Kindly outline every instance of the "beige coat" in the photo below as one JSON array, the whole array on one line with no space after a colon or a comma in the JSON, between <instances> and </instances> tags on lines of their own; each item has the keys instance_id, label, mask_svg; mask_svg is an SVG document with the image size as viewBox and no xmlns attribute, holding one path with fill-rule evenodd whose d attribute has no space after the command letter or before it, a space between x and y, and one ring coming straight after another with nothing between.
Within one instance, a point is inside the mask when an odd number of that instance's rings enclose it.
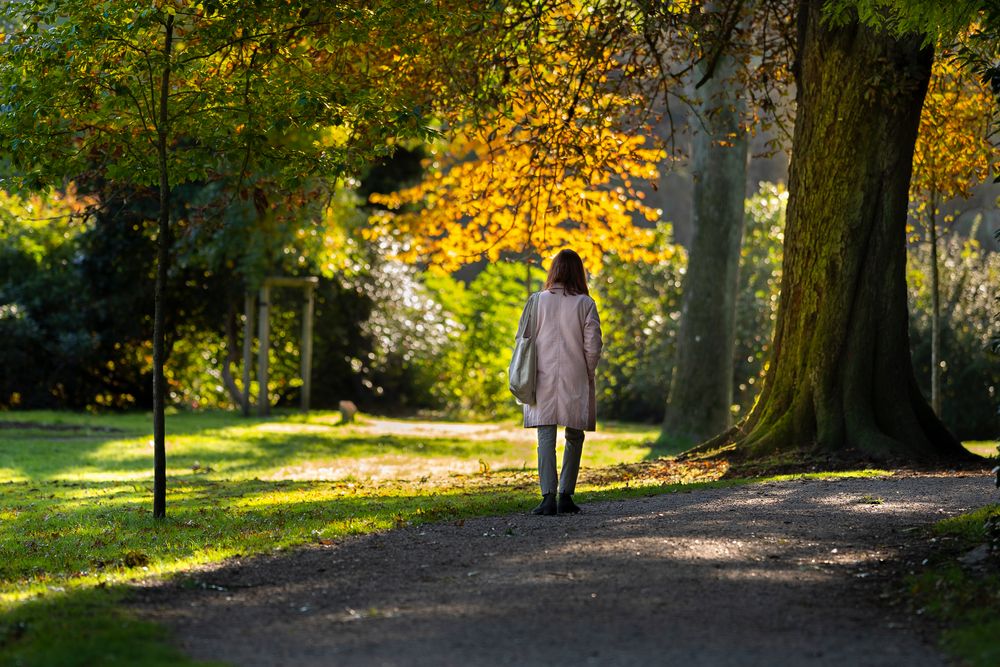
<instances>
[{"instance_id":1,"label":"beige coat","mask_svg":"<svg viewBox=\"0 0 1000 667\"><path fill-rule=\"evenodd\" d=\"M603 346L600 321L594 300L588 295L567 295L561 286L556 285L550 290L540 292L538 299L536 339L537 363L536 404L523 406L524 426L559 425L589 431L596 430L595 371ZM522 312L517 335L522 336L525 327L526 312Z\"/></svg>"}]
</instances>

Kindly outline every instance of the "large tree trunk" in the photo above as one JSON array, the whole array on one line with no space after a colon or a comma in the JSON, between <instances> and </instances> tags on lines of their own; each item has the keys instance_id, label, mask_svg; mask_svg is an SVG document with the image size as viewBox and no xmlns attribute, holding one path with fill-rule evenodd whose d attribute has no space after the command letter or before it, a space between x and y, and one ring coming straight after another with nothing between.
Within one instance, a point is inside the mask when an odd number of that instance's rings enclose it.
<instances>
[{"instance_id":1,"label":"large tree trunk","mask_svg":"<svg viewBox=\"0 0 1000 667\"><path fill-rule=\"evenodd\" d=\"M693 148L693 238L688 251L688 265L684 280L681 317L675 366L664 420L662 437L667 440L692 443L722 432L731 425L731 416L737 280L743 227L748 141L742 126L744 104L739 87L731 81L737 63L724 54L719 58L714 72L699 91L702 101L699 107L701 122L698 126Z\"/></svg>"},{"instance_id":2,"label":"large tree trunk","mask_svg":"<svg viewBox=\"0 0 1000 667\"><path fill-rule=\"evenodd\" d=\"M798 100L790 174L782 285L771 359L760 398L743 425L699 449L730 443L745 456L755 457L797 449L844 453L849 449L871 458L922 461L965 458L966 452L934 414L917 387L910 354L905 276L905 228L911 163L921 107L931 69L932 49L921 46L921 38L896 39L853 23L838 28L823 23L820 2L802 2L797 80Z\"/></svg>"}]
</instances>

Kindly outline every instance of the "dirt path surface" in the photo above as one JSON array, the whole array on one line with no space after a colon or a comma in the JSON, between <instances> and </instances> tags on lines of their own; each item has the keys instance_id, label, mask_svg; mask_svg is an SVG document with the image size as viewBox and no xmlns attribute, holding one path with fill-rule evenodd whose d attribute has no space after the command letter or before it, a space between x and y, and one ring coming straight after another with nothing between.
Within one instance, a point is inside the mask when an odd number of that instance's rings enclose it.
<instances>
[{"instance_id":1,"label":"dirt path surface","mask_svg":"<svg viewBox=\"0 0 1000 667\"><path fill-rule=\"evenodd\" d=\"M140 613L171 627L180 646L193 657L241 665L599 665L944 665L945 661L909 619L880 600L888 562L918 538L921 525L996 501L992 480L976 475L797 481L681 493L628 501L591 503L577 516L539 517L519 515L413 527L260 558L239 560L193 574L196 585L174 583L139 589L133 603Z\"/></svg>"}]
</instances>

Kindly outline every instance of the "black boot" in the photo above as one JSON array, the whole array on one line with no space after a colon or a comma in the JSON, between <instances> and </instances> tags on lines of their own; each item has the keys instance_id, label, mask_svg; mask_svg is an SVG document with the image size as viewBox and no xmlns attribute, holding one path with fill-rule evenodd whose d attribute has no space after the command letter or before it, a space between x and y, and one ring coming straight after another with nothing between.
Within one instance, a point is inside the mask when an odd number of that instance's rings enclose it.
<instances>
[{"instance_id":1,"label":"black boot","mask_svg":"<svg viewBox=\"0 0 1000 667\"><path fill-rule=\"evenodd\" d=\"M544 494L542 502L532 510L532 514L537 515L555 515L557 512L557 504L554 492L548 494Z\"/></svg>"},{"instance_id":2,"label":"black boot","mask_svg":"<svg viewBox=\"0 0 1000 667\"><path fill-rule=\"evenodd\" d=\"M581 510L572 500L571 494L561 493L558 495L557 510L558 514L573 513L579 513Z\"/></svg>"}]
</instances>

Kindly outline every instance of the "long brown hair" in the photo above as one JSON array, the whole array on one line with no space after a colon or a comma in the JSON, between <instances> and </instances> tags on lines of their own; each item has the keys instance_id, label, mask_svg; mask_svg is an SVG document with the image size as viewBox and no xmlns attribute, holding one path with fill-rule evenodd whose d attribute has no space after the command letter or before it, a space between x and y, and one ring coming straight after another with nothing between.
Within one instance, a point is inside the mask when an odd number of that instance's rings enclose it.
<instances>
[{"instance_id":1,"label":"long brown hair","mask_svg":"<svg viewBox=\"0 0 1000 667\"><path fill-rule=\"evenodd\" d=\"M565 289L565 293L570 295L589 294L584 267L580 256L574 251L570 249L563 249L553 259L549 269L544 289L548 290L555 284L561 284Z\"/></svg>"}]
</instances>

